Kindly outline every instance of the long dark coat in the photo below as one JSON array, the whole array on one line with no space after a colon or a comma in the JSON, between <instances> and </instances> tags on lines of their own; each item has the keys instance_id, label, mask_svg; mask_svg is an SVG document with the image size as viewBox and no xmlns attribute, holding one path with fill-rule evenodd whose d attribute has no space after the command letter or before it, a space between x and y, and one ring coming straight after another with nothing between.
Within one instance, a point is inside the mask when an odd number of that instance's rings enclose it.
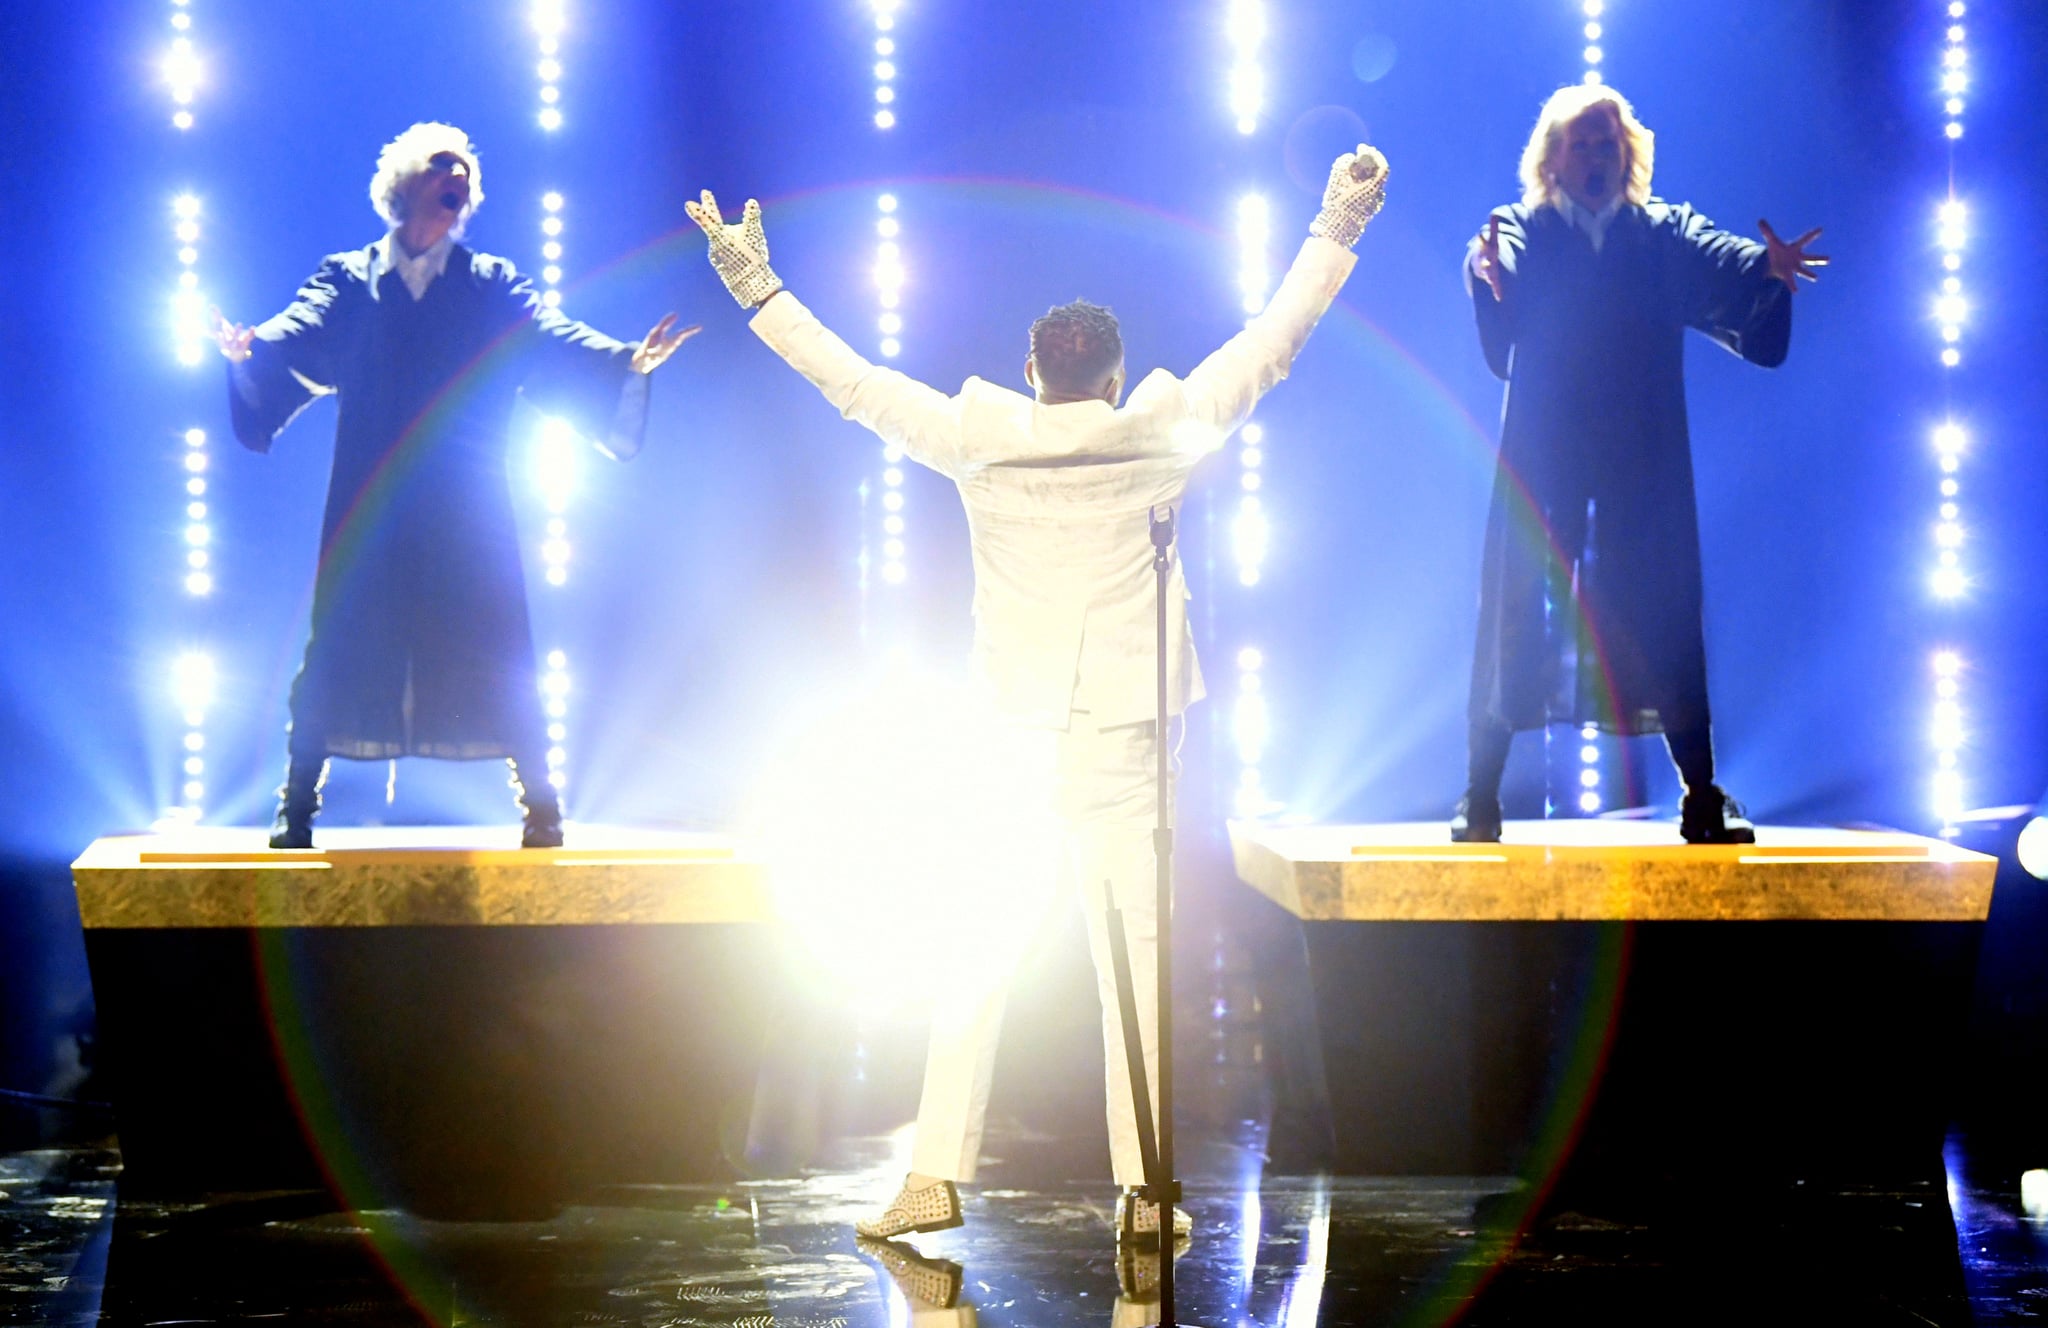
<instances>
[{"instance_id":1,"label":"long dark coat","mask_svg":"<svg viewBox=\"0 0 2048 1328\"><path fill-rule=\"evenodd\" d=\"M537 755L545 746L520 550L507 473L510 415L522 388L539 408L577 419L621 456L637 450L644 425L644 392L624 393L633 348L549 309L509 261L455 245L443 273L416 302L397 273L386 272L373 292L368 279L375 246L328 256L287 309L257 328L250 359L229 373L235 435L259 452L318 394L338 393L338 425L307 651L292 693L293 753L375 759L411 755L461 759Z\"/></svg>"},{"instance_id":2,"label":"long dark coat","mask_svg":"<svg viewBox=\"0 0 2048 1328\"><path fill-rule=\"evenodd\" d=\"M1527 730L1553 722L1593 723L1620 733L1704 731L1709 722L1702 626L1700 551L1683 379L1683 331L1693 327L1748 361L1773 368L1787 356L1791 327L1791 293L1769 274L1763 245L1717 229L1688 206L1655 202L1622 206L1597 253L1590 238L1552 206L1497 208L1504 300L1469 275L1480 340L1490 369L1507 382L1496 479L1485 541L1470 712L1474 722Z\"/></svg>"}]
</instances>

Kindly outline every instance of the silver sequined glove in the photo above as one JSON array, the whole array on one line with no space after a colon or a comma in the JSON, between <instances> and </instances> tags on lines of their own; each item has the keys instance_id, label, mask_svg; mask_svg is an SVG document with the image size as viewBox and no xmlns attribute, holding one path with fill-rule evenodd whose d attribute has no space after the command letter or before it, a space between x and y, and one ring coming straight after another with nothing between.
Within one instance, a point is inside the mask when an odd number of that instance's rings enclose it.
<instances>
[{"instance_id":1,"label":"silver sequined glove","mask_svg":"<svg viewBox=\"0 0 2048 1328\"><path fill-rule=\"evenodd\" d=\"M748 308L757 307L784 286L768 263L769 251L760 219L760 206L756 200L748 199L740 224L725 225L713 193L703 190L700 202L685 202L685 211L708 234L710 262L739 305Z\"/></svg>"},{"instance_id":2,"label":"silver sequined glove","mask_svg":"<svg viewBox=\"0 0 2048 1328\"><path fill-rule=\"evenodd\" d=\"M1355 152L1342 153L1332 164L1321 211L1310 226L1311 234L1330 239L1347 247L1355 245L1368 223L1382 208L1389 167L1381 153L1370 145L1360 144Z\"/></svg>"}]
</instances>

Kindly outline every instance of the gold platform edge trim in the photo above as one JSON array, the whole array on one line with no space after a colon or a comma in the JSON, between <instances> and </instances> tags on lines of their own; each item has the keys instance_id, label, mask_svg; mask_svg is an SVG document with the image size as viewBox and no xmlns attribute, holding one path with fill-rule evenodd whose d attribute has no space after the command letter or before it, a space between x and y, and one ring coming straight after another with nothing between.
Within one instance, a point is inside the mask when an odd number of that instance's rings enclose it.
<instances>
[{"instance_id":1,"label":"gold platform edge trim","mask_svg":"<svg viewBox=\"0 0 2048 1328\"><path fill-rule=\"evenodd\" d=\"M1235 820L1229 827L1235 868L1241 881L1304 921L1896 921L1981 922L1988 915L1997 859L1939 840L1897 832L1760 827L1759 844L1698 846L1676 842L1675 826L1574 822L1525 824L1524 834L1552 829L1563 843L1452 844L1442 823L1389 825L1281 825Z\"/></svg>"},{"instance_id":2,"label":"gold platform edge trim","mask_svg":"<svg viewBox=\"0 0 2048 1328\"><path fill-rule=\"evenodd\" d=\"M760 867L741 842L713 834L616 831L610 845L595 831L571 847L548 849L462 845L463 830L420 829L410 833L424 839L452 838L456 844L375 845L372 831L339 831L340 844L309 850L269 850L256 830L207 832L201 836L112 835L95 841L71 865L81 919L86 930L423 926L557 926L757 923L774 921L774 907Z\"/></svg>"}]
</instances>

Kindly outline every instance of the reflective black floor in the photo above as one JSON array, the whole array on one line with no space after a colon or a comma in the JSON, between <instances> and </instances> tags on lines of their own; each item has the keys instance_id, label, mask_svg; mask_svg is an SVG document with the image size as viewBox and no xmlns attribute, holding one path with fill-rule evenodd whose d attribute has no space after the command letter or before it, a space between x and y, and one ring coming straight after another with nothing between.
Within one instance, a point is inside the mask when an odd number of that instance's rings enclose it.
<instances>
[{"instance_id":1,"label":"reflective black floor","mask_svg":"<svg viewBox=\"0 0 2048 1328\"><path fill-rule=\"evenodd\" d=\"M174 1205L120 1200L117 1155L85 1148L0 1157L0 1322L29 1324L330 1324L743 1326L1132 1325L1157 1322L1156 1261L1120 1260L1108 1224L1113 1192L1103 1183L1046 1183L1067 1161L1040 1140L996 1137L964 1228L893 1247L857 1245L849 1219L890 1190L901 1163L897 1140L865 1140L843 1170L794 1181L604 1191L540 1223L438 1223L399 1213L336 1214L319 1194L234 1195ZM1366 1325L1612 1323L2002 1324L2048 1321L2048 1223L2020 1212L2016 1178L1971 1177L1966 1149L1952 1149L1950 1194L1867 1191L1765 1196L1716 1194L1710 1176L1653 1224L1567 1212L1520 1230L1523 1197L1504 1180L1262 1177L1249 1151L1189 1141L1189 1202L1198 1234L1177 1264L1181 1322L1210 1325Z\"/></svg>"}]
</instances>

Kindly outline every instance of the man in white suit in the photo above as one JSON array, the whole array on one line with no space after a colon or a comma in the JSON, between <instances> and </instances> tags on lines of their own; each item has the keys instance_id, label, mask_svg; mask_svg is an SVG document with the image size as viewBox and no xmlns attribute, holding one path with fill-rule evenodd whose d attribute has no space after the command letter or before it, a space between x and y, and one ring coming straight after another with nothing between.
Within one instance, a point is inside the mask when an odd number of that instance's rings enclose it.
<instances>
[{"instance_id":1,"label":"man in white suit","mask_svg":"<svg viewBox=\"0 0 2048 1328\"><path fill-rule=\"evenodd\" d=\"M1117 1219L1120 1237L1158 1240L1158 1207L1129 1193L1145 1182L1106 932L1104 882L1123 914L1135 992L1154 990L1157 928L1152 830L1157 816L1156 615L1150 512L1179 505L1196 464L1220 446L1281 379L1354 266L1353 246L1383 200L1387 163L1363 144L1335 161L1312 232L1266 309L1183 379L1155 369L1121 402L1126 375L1117 323L1108 310L1082 302L1052 310L1034 326L1025 372L1033 397L972 377L952 396L865 360L784 289L770 267L758 202L749 199L741 223L726 226L709 191L687 211L710 236L710 259L760 336L844 414L957 484L969 519L975 582L975 666L1013 722L1045 730L1057 744L1058 806L1068 831L1067 856L1083 894L1104 1011L1108 1119L1114 1178L1127 1191ZM962 1222L956 1183L974 1177L1005 992L998 983L986 996L937 1009L909 1177L888 1208L856 1229L868 1238L946 1229ZM1176 715L1204 694L1185 608L1188 594L1176 554L1169 573L1169 706ZM1157 1102L1156 1008L1141 998L1138 1018L1153 1103Z\"/></svg>"}]
</instances>

